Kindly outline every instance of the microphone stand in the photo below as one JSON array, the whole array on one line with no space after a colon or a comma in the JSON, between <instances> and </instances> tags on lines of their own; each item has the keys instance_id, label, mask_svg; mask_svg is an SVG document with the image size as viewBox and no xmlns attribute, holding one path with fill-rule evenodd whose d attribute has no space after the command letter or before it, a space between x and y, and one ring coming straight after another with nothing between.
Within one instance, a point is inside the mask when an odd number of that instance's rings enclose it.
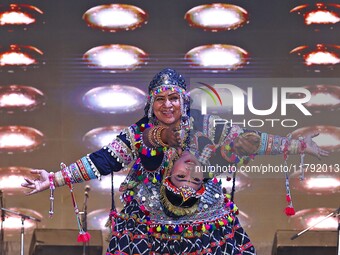
<instances>
[{"instance_id":1,"label":"microphone stand","mask_svg":"<svg viewBox=\"0 0 340 255\"><path fill-rule=\"evenodd\" d=\"M87 203L89 196L88 191L89 193L90 188L87 186L85 187L84 200L83 208L82 219L82 226L84 231L86 232L87 230ZM83 251L82 255L86 255L86 244L84 241L83 246Z\"/></svg>"},{"instance_id":2,"label":"microphone stand","mask_svg":"<svg viewBox=\"0 0 340 255\"><path fill-rule=\"evenodd\" d=\"M340 206L337 210L338 224L338 230L337 228L338 234L337 245L338 251L338 255L340 255Z\"/></svg>"},{"instance_id":3,"label":"microphone stand","mask_svg":"<svg viewBox=\"0 0 340 255\"><path fill-rule=\"evenodd\" d=\"M338 237L337 241L338 255L340 255L340 207L334 211L326 216L326 217L321 220L317 222L311 226L300 232L291 237L291 240L293 240L297 238L308 231L315 226L320 223L329 218L333 216L335 217L336 215L338 218L338 227L337 231Z\"/></svg>"},{"instance_id":4,"label":"microphone stand","mask_svg":"<svg viewBox=\"0 0 340 255\"><path fill-rule=\"evenodd\" d=\"M27 219L38 222L41 222L41 220L34 217L19 213L19 212L14 211L1 207L1 211L7 212L21 217L21 223L22 221L21 230L21 240L20 255L24 255L24 221Z\"/></svg>"},{"instance_id":5,"label":"microphone stand","mask_svg":"<svg viewBox=\"0 0 340 255\"><path fill-rule=\"evenodd\" d=\"M4 236L4 226L3 226L5 219L5 213L2 209L1 211L1 218L0 235L0 255L5 255L7 250L7 247L5 247ZM3 192L4 191L0 190L0 208L4 207L3 196Z\"/></svg>"},{"instance_id":6,"label":"microphone stand","mask_svg":"<svg viewBox=\"0 0 340 255\"><path fill-rule=\"evenodd\" d=\"M1 234L0 239L0 255L4 255L6 254L5 250L6 251L4 239L4 228L3 224L4 220L4 217L2 217L3 214L3 210L1 210L1 220L0 233L1 231L0 236Z\"/></svg>"}]
</instances>

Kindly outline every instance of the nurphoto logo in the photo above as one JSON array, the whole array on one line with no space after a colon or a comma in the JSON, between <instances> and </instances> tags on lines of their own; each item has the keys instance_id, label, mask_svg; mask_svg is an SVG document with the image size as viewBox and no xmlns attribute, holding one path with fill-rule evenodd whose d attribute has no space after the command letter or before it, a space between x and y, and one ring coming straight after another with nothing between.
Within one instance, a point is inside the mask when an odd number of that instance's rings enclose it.
<instances>
[{"instance_id":1,"label":"nurphoto logo","mask_svg":"<svg viewBox=\"0 0 340 255\"><path fill-rule=\"evenodd\" d=\"M216 87L220 90L226 90L230 92L232 99L232 112L233 116L238 116L245 115L245 104L249 111L249 112L257 116L267 116L276 112L280 101L280 116L287 116L287 107L294 105L301 111L303 115L308 116L312 115L306 108L304 104L310 101L311 97L311 92L305 88L301 87L272 87L271 92L271 106L267 109L256 109L254 106L254 91L252 87L247 87L247 98L246 98L243 90L235 85L229 84L216 84L213 86L205 83L199 82L203 87L198 88L204 92L201 97L201 114L207 114L207 97L209 96L217 106L217 100L222 108L223 107L222 94L217 91ZM265 123L269 123L273 128L277 122L280 122L283 127L296 127L298 124L297 120L293 119L272 119L266 118L264 119L250 119L236 122L231 119L215 119L214 125L224 124L227 123L240 125L246 127L262 127ZM298 93L305 96L301 98L289 98L288 95L293 93Z\"/></svg>"}]
</instances>

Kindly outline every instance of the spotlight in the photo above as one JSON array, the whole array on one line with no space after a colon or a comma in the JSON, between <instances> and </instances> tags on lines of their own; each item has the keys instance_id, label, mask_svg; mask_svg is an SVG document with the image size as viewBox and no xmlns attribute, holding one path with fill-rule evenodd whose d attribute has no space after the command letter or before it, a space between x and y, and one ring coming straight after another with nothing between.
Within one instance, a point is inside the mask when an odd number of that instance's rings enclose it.
<instances>
[{"instance_id":1,"label":"spotlight","mask_svg":"<svg viewBox=\"0 0 340 255\"><path fill-rule=\"evenodd\" d=\"M313 229L316 230L336 230L338 226L338 222L337 218L333 217L330 217L324 221L320 222L323 219L328 215L336 210L332 208L314 208L312 209L306 209L296 212L296 214L292 216L291 217L291 221L294 225L296 228L303 229L307 228L312 226L318 222L320 223L314 226Z\"/></svg>"},{"instance_id":2,"label":"spotlight","mask_svg":"<svg viewBox=\"0 0 340 255\"><path fill-rule=\"evenodd\" d=\"M10 30L14 29L19 27L24 29L25 30L30 26L37 23L40 17L43 13L43 11L36 7L32 5L24 4L17 4L11 3L13 4L5 5L0 5L0 27L6 27Z\"/></svg>"},{"instance_id":3,"label":"spotlight","mask_svg":"<svg viewBox=\"0 0 340 255\"><path fill-rule=\"evenodd\" d=\"M6 214L6 219L3 223L4 225L4 229L8 230L10 232L14 231L16 232L22 228L22 218L14 213L12 214L8 212ZM8 208L8 210L13 211L13 212L25 215L30 216L36 219L40 220L44 217L41 214L36 211L30 209L22 208ZM30 231L36 227L36 223L34 221L30 220L26 220L24 225L25 229L25 230ZM11 235L13 234L12 232Z\"/></svg>"},{"instance_id":4,"label":"spotlight","mask_svg":"<svg viewBox=\"0 0 340 255\"><path fill-rule=\"evenodd\" d=\"M132 5L122 4L110 4L108 5L102 5L94 7L90 9L84 13L83 18L88 25L90 27L104 31L111 32L125 31L129 30L133 30L139 27L143 24L147 23L147 13L141 9L137 7Z\"/></svg>"},{"instance_id":5,"label":"spotlight","mask_svg":"<svg viewBox=\"0 0 340 255\"><path fill-rule=\"evenodd\" d=\"M248 52L241 48L233 45L217 44L210 45L205 45L194 48L185 54L185 58L190 62L193 67L207 71L217 72L224 71L235 70L241 67L246 63L248 56Z\"/></svg>"},{"instance_id":6,"label":"spotlight","mask_svg":"<svg viewBox=\"0 0 340 255\"><path fill-rule=\"evenodd\" d=\"M127 127L125 126L109 126L105 127L101 127L93 129L88 132L84 135L83 140L87 147L93 149L97 150L102 147L111 143L118 134Z\"/></svg>"},{"instance_id":7,"label":"spotlight","mask_svg":"<svg viewBox=\"0 0 340 255\"><path fill-rule=\"evenodd\" d=\"M332 25L338 23L340 20L340 4L325 3L319 2L314 5L306 4L297 6L290 11L292 13L296 13L303 16L305 25Z\"/></svg>"},{"instance_id":8,"label":"spotlight","mask_svg":"<svg viewBox=\"0 0 340 255\"><path fill-rule=\"evenodd\" d=\"M291 175L292 185L295 189L309 194L322 195L334 194L340 192L340 181L339 172L340 174L339 164L330 164L322 163L317 164L305 165L303 175L299 170ZM300 178L303 177L303 180Z\"/></svg>"},{"instance_id":9,"label":"spotlight","mask_svg":"<svg viewBox=\"0 0 340 255\"><path fill-rule=\"evenodd\" d=\"M248 22L248 15L247 11L240 7L235 5L218 3L209 4L197 6L191 9L186 13L184 18L188 22L190 26L200 28L206 31L210 31L214 32L221 31L236 29L242 26Z\"/></svg>"},{"instance_id":10,"label":"spotlight","mask_svg":"<svg viewBox=\"0 0 340 255\"><path fill-rule=\"evenodd\" d=\"M29 66L36 67L42 62L40 58L43 54L43 52L37 48L33 46L23 45L11 44L7 49L6 47L0 48L0 68L4 67L11 68L19 67L20 68L26 68Z\"/></svg>"},{"instance_id":11,"label":"spotlight","mask_svg":"<svg viewBox=\"0 0 340 255\"><path fill-rule=\"evenodd\" d=\"M311 98L308 102L304 104L308 109L316 113L318 113L328 111L336 111L340 109L340 87L338 86L324 85L317 85L313 86L305 86L305 88L311 92ZM291 94L299 98L302 98L306 95L297 93L295 94Z\"/></svg>"},{"instance_id":12,"label":"spotlight","mask_svg":"<svg viewBox=\"0 0 340 255\"><path fill-rule=\"evenodd\" d=\"M22 188L21 183L23 183L24 177L27 177L32 178L32 174L29 172L33 169L25 167L9 166L11 167L6 167L0 168L0 189L3 189L6 193L8 195L13 195L22 194Z\"/></svg>"},{"instance_id":13,"label":"spotlight","mask_svg":"<svg viewBox=\"0 0 340 255\"><path fill-rule=\"evenodd\" d=\"M20 111L26 112L27 111L32 111L36 109L42 105L45 105L45 97L43 93L39 90L33 87L28 86L16 85L10 85L8 86L0 86L0 112L14 113Z\"/></svg>"},{"instance_id":14,"label":"spotlight","mask_svg":"<svg viewBox=\"0 0 340 255\"><path fill-rule=\"evenodd\" d=\"M0 129L0 152L4 152L10 154L18 152L29 152L35 150L40 146L44 145L44 135L39 131L35 129L30 127L20 126L2 126Z\"/></svg>"},{"instance_id":15,"label":"spotlight","mask_svg":"<svg viewBox=\"0 0 340 255\"><path fill-rule=\"evenodd\" d=\"M313 47L305 45L297 47L290 52L290 54L295 54L300 58L302 58L302 60L306 66L321 67L327 67L331 69L333 69L335 65L339 64L340 62L340 45L334 45L318 44Z\"/></svg>"},{"instance_id":16,"label":"spotlight","mask_svg":"<svg viewBox=\"0 0 340 255\"><path fill-rule=\"evenodd\" d=\"M128 45L116 44L109 44L111 45L106 45L95 47L91 49L84 54L83 59L88 63L90 67L94 67L99 68L113 72L121 72L134 70L144 62L146 61L147 55L144 51L136 47Z\"/></svg>"},{"instance_id":17,"label":"spotlight","mask_svg":"<svg viewBox=\"0 0 340 255\"><path fill-rule=\"evenodd\" d=\"M92 89L85 93L83 97L83 102L85 106L93 110L105 113L109 113L113 114L120 113L132 112L142 108L145 106L145 102L146 96L144 92L137 88L128 86L120 85L113 85L109 86L96 87Z\"/></svg>"}]
</instances>

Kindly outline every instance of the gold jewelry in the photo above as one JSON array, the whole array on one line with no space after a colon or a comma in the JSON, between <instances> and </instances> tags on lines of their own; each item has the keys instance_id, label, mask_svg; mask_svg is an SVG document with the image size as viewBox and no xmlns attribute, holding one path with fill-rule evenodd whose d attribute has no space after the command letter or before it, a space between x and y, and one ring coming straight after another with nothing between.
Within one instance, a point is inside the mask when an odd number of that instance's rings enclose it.
<instances>
[{"instance_id":1,"label":"gold jewelry","mask_svg":"<svg viewBox=\"0 0 340 255\"><path fill-rule=\"evenodd\" d=\"M150 145L151 143L152 147L157 147L156 141L152 138L156 137L154 135L156 128L157 127L152 127L148 132L148 137L147 135Z\"/></svg>"},{"instance_id":2,"label":"gold jewelry","mask_svg":"<svg viewBox=\"0 0 340 255\"><path fill-rule=\"evenodd\" d=\"M54 186L60 187L65 185L66 184L63 176L61 171L59 171L55 173L54 176L54 180L56 185Z\"/></svg>"},{"instance_id":3,"label":"gold jewelry","mask_svg":"<svg viewBox=\"0 0 340 255\"><path fill-rule=\"evenodd\" d=\"M166 129L166 127L160 126L157 127L156 136L156 142L159 146L164 147L168 147L168 144L164 143L162 140L161 136L161 132L165 129Z\"/></svg>"}]
</instances>

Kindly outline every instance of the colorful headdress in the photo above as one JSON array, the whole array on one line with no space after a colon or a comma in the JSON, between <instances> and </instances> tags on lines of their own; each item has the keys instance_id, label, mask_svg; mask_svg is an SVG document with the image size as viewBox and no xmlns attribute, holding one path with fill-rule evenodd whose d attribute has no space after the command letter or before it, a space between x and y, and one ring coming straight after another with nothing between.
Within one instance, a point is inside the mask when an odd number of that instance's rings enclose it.
<instances>
[{"instance_id":1,"label":"colorful headdress","mask_svg":"<svg viewBox=\"0 0 340 255\"><path fill-rule=\"evenodd\" d=\"M149 87L149 93L150 93L156 89L163 86L176 86L185 90L187 89L186 83L184 78L181 74L177 73L174 69L166 68L164 69L154 76L153 80L150 82Z\"/></svg>"},{"instance_id":2,"label":"colorful headdress","mask_svg":"<svg viewBox=\"0 0 340 255\"><path fill-rule=\"evenodd\" d=\"M150 83L148 89L149 94L147 103L145 109L145 114L150 120L152 122L154 117L153 108L152 108L154 101L155 96L159 93L169 90L175 91L179 93L181 106L182 119L185 120L187 119L189 107L189 98L186 92L187 86L184 77L178 73L174 70L169 68L165 68L154 76L154 77Z\"/></svg>"}]
</instances>

